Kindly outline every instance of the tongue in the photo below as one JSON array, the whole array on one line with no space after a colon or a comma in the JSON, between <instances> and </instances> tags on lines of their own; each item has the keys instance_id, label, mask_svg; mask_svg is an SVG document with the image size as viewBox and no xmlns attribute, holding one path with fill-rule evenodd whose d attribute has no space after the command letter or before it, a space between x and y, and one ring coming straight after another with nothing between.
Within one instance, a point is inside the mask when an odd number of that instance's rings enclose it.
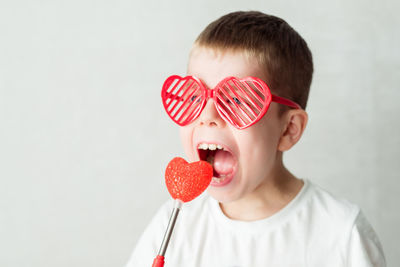
<instances>
[{"instance_id":1,"label":"tongue","mask_svg":"<svg viewBox=\"0 0 400 267\"><path fill-rule=\"evenodd\" d=\"M233 172L233 168L235 163L234 159L231 153L227 151L219 150L215 154L214 158L213 167L216 172L220 174L228 174Z\"/></svg>"}]
</instances>

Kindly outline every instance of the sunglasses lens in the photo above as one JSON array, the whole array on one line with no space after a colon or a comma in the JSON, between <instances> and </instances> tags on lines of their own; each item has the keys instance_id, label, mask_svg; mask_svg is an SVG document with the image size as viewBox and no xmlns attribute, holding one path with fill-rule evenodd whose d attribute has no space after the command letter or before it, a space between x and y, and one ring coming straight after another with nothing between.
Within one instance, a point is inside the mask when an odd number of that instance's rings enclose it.
<instances>
[{"instance_id":1,"label":"sunglasses lens","mask_svg":"<svg viewBox=\"0 0 400 267\"><path fill-rule=\"evenodd\" d=\"M162 97L164 106L166 111L173 121L180 125L186 125L193 121L199 114L204 100L204 97L200 86L198 82L190 77L182 78L178 76L173 76L166 80L163 86L162 93Z\"/></svg>"},{"instance_id":2,"label":"sunglasses lens","mask_svg":"<svg viewBox=\"0 0 400 267\"><path fill-rule=\"evenodd\" d=\"M270 101L269 92L262 84L254 80L248 80L242 81L232 78L224 82L218 89L216 93L216 98L218 110L236 127L240 129L243 129L257 122L265 113Z\"/></svg>"}]
</instances>

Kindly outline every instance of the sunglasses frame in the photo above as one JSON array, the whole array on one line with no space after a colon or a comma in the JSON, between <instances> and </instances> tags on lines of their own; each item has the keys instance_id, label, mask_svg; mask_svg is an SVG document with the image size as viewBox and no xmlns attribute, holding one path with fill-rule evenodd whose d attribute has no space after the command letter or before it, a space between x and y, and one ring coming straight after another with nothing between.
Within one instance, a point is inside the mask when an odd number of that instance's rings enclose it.
<instances>
[{"instance_id":1,"label":"sunglasses frame","mask_svg":"<svg viewBox=\"0 0 400 267\"><path fill-rule=\"evenodd\" d=\"M260 120L267 112L271 102L276 102L297 109L301 109L300 105L288 99L281 97L272 94L267 84L262 80L258 78L249 76L241 79L236 77L231 76L227 77L218 83L213 89L209 89L202 83L200 79L194 76L188 76L182 77L178 75L172 75L165 80L161 91L161 95L164 108L170 118L176 123L181 126L185 126L191 123L197 119L203 110L209 98L213 99L216 110L222 119L236 128L241 130L250 127ZM263 106L261 108L255 119L251 119L242 109L243 114L245 114L251 122L249 123L245 123L242 117L232 110L225 104L226 110L217 102L222 100L219 94L221 90L224 90L224 85L228 85L230 81L245 84L249 81L260 86L260 87L255 88L261 91L265 99L258 99ZM200 105L196 106L194 110L182 121L180 121L182 114L178 119L174 118L181 108L173 115L174 110L180 100L181 96L177 95L174 91L179 84L178 92L185 86L190 86L191 89L194 82L199 88L194 90L192 94L196 91L200 89L202 98ZM226 109L229 109L233 116L242 121L245 124L241 126L232 119L231 116L227 115ZM176 101L170 112L168 110L175 99ZM236 97L240 97L233 89L232 91ZM175 82L173 89L168 92L171 86ZM238 109L238 105L233 101L233 105ZM243 102L245 106L251 110L249 106ZM193 96L191 94L185 101L186 101ZM167 99L172 99L168 104ZM187 85L188 82L193 82L189 85ZM193 100L196 100L200 95ZM254 96L257 93L253 93Z\"/></svg>"}]
</instances>

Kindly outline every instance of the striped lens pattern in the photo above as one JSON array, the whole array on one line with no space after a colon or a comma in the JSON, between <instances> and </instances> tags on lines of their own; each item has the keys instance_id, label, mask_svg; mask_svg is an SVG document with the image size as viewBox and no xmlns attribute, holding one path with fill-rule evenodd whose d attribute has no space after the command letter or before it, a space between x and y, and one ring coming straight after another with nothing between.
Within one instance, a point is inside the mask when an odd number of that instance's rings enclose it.
<instances>
[{"instance_id":1,"label":"striped lens pattern","mask_svg":"<svg viewBox=\"0 0 400 267\"><path fill-rule=\"evenodd\" d=\"M248 127L258 121L265 113L269 106L271 99L270 91L262 81L253 78L240 80L233 77L229 77L218 84L216 90L214 98L216 102L219 113L238 129L243 129Z\"/></svg>"},{"instance_id":2,"label":"striped lens pattern","mask_svg":"<svg viewBox=\"0 0 400 267\"><path fill-rule=\"evenodd\" d=\"M205 101L204 98L204 90L202 90L201 83L192 77L190 76L183 78L179 76L175 75L168 78L165 82L163 86L162 93L163 104L166 111L173 121L182 126L187 125L197 117L201 111L203 105Z\"/></svg>"}]
</instances>

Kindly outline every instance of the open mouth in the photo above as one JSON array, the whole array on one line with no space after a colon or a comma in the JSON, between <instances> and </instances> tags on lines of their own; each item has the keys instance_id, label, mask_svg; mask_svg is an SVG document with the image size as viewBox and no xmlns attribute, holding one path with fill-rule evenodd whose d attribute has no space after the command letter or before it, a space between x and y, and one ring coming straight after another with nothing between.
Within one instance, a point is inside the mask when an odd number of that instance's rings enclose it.
<instances>
[{"instance_id":1,"label":"open mouth","mask_svg":"<svg viewBox=\"0 0 400 267\"><path fill-rule=\"evenodd\" d=\"M213 167L213 176L212 180L211 185L217 186L221 186L226 184L230 182L234 175L236 168L236 160L233 154L228 150L219 144L211 143L199 143L197 147L198 152L200 160L208 161Z\"/></svg>"}]
</instances>

